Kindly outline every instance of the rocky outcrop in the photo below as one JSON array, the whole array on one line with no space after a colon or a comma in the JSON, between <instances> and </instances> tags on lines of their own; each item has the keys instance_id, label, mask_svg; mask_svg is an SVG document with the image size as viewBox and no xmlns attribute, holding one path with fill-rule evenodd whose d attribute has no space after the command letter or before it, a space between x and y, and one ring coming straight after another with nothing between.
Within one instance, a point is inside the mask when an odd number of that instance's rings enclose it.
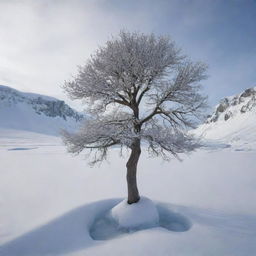
<instances>
[{"instance_id":1,"label":"rocky outcrop","mask_svg":"<svg viewBox=\"0 0 256 256\"><path fill-rule=\"evenodd\" d=\"M210 116L208 118L206 122L207 123L216 122L220 120L228 121L229 120L233 117L239 113L243 114L253 110L254 108L256 111L256 87L251 88L245 90L245 91L238 95L237 95L230 97L225 98L220 101L219 105L216 106L214 113Z\"/></svg>"}]
</instances>

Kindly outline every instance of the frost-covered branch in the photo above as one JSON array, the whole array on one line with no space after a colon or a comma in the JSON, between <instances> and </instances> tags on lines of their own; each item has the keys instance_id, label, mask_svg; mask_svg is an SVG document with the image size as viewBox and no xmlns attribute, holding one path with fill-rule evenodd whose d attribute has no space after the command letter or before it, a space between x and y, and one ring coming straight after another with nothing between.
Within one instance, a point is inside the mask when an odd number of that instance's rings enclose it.
<instances>
[{"instance_id":1,"label":"frost-covered branch","mask_svg":"<svg viewBox=\"0 0 256 256\"><path fill-rule=\"evenodd\" d=\"M196 63L186 62L179 65L176 73L171 81L161 81L157 87L156 91L150 94L151 105L154 105L153 109L150 114L149 114L141 120L142 124L148 121L155 116L158 115L166 117L171 122L179 123L186 126L193 126L194 121L189 121L187 116L199 118L200 111L206 107L206 98L200 94L200 86L196 83L205 78L206 65L200 63Z\"/></svg>"},{"instance_id":2,"label":"frost-covered branch","mask_svg":"<svg viewBox=\"0 0 256 256\"><path fill-rule=\"evenodd\" d=\"M183 152L189 152L198 146L191 136L187 136L186 129L194 125L206 106L206 98L200 94L200 81L206 78L206 65L199 62L192 62L182 55L180 51L168 37L158 37L152 34L132 33L125 31L121 31L118 37L110 40L93 55L85 66L80 67L78 73L73 80L65 83L64 88L72 99L81 99L86 102L94 116L86 121L77 133L71 134L64 131L64 140L70 152L78 153L85 149L90 149L100 153L99 159L105 159L108 148L117 145L131 148L135 141L139 145L141 140L148 143L150 152L165 157L166 153L173 155Z\"/></svg>"},{"instance_id":3,"label":"frost-covered branch","mask_svg":"<svg viewBox=\"0 0 256 256\"><path fill-rule=\"evenodd\" d=\"M162 156L166 160L170 159L170 155L177 157L179 153L186 153L192 151L200 146L199 141L194 139L194 137L179 129L175 126L167 127L159 123L159 121L154 121L147 125L147 127L142 131L141 138L148 143L148 151L151 155L156 156Z\"/></svg>"},{"instance_id":4,"label":"frost-covered branch","mask_svg":"<svg viewBox=\"0 0 256 256\"><path fill-rule=\"evenodd\" d=\"M106 155L109 148L116 145L119 145L128 147L132 144L133 140L137 135L133 131L133 117L120 112L118 113L113 113L110 115L102 116L98 116L95 118L86 120L81 126L77 132L72 133L67 131L63 131L62 134L63 140L68 149L69 153L77 154L86 149L94 150L98 151L99 155L99 159L103 159Z\"/></svg>"},{"instance_id":5,"label":"frost-covered branch","mask_svg":"<svg viewBox=\"0 0 256 256\"><path fill-rule=\"evenodd\" d=\"M138 101L140 102L145 92L143 86L149 87L154 81L160 78L167 73L167 69L178 64L181 58L173 42L168 37L161 37L157 38L153 34L147 35L135 33L131 33L122 31L119 38L107 42L105 46L100 48L91 58L84 67L80 66L78 73L74 80L65 83L64 88L72 99L89 99L94 101L101 100L104 104L111 103L118 103L130 107L132 103L138 102L133 100L140 94ZM143 90L141 95L139 90Z\"/></svg>"}]
</instances>

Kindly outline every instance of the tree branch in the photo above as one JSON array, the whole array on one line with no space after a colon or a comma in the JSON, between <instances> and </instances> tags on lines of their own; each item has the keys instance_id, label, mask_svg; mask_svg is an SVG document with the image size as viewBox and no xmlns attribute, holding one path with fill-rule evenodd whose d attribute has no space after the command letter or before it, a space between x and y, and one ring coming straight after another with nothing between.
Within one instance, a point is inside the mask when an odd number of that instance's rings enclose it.
<instances>
[{"instance_id":1,"label":"tree branch","mask_svg":"<svg viewBox=\"0 0 256 256\"><path fill-rule=\"evenodd\" d=\"M141 93L139 96L138 100L137 101L138 106L139 105L142 99L146 92L150 90L149 84Z\"/></svg>"}]
</instances>

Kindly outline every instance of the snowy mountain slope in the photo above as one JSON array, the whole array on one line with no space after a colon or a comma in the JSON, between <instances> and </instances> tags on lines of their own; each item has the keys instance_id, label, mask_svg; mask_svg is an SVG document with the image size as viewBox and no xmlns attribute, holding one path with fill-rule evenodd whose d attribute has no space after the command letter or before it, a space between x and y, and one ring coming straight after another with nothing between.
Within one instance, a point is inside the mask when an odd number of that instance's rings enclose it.
<instances>
[{"instance_id":1,"label":"snowy mountain slope","mask_svg":"<svg viewBox=\"0 0 256 256\"><path fill-rule=\"evenodd\" d=\"M235 150L256 150L256 87L252 87L237 95L225 98L217 105L213 114L207 119L205 123L199 126L194 132L196 135L201 136L209 140L218 140L232 145Z\"/></svg>"},{"instance_id":2,"label":"snowy mountain slope","mask_svg":"<svg viewBox=\"0 0 256 256\"><path fill-rule=\"evenodd\" d=\"M53 134L57 134L61 128L71 129L76 126L78 122L82 119L82 115L71 108L63 101L51 97L30 93L24 93L6 86L0 85L0 128L14 129L31 131L40 133Z\"/></svg>"}]
</instances>

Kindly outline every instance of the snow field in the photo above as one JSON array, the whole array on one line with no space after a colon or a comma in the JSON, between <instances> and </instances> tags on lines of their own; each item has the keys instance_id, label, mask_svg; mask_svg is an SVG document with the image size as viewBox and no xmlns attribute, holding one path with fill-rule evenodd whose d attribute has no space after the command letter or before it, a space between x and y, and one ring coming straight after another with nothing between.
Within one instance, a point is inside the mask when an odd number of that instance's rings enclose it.
<instances>
[{"instance_id":1,"label":"snow field","mask_svg":"<svg viewBox=\"0 0 256 256\"><path fill-rule=\"evenodd\" d=\"M253 200L256 196L256 176L254 167L255 152L233 151L232 148L199 151L188 156L183 156L183 163L176 160L165 163L158 159L148 159L143 151L141 160L138 167L138 182L140 194L149 198L153 201L159 215L159 226L130 232L121 232L112 222L108 223L108 213L117 207L117 216L126 216L125 204L121 207L119 203L126 197L125 165L126 157L120 158L115 149L110 153L109 162L93 168L87 166L83 155L76 157L67 154L59 139L55 137L23 132L5 131L0 138L0 249L0 256L28 256L71 255L75 256L100 255L158 255L199 256L212 255L253 256L256 251L256 206ZM9 150L15 148L27 148L27 150Z\"/></svg>"}]
</instances>

